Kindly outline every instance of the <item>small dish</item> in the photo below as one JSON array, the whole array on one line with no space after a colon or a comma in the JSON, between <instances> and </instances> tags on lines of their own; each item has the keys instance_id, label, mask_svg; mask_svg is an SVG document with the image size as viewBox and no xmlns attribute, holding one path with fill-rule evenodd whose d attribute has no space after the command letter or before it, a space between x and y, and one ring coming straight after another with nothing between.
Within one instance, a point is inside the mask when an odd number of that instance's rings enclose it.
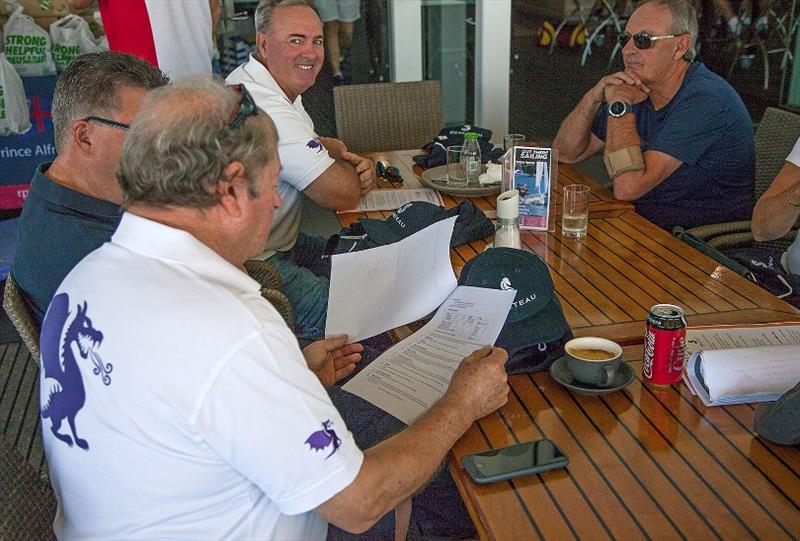
<instances>
[{"instance_id":1,"label":"small dish","mask_svg":"<svg viewBox=\"0 0 800 541\"><path fill-rule=\"evenodd\" d=\"M447 165L426 169L421 176L422 183L426 186L437 190L446 194L467 197L479 197L499 193L501 189L501 183L478 185L455 186L447 183ZM485 165L483 165L481 172L485 172Z\"/></svg>"},{"instance_id":2,"label":"small dish","mask_svg":"<svg viewBox=\"0 0 800 541\"><path fill-rule=\"evenodd\" d=\"M608 387L599 387L592 385L579 382L575 380L567 368L566 358L562 357L554 362L550 367L549 371L552 378L560 384L572 391L580 394L591 395L602 395L618 391L622 389L632 382L635 377L634 371L627 362L623 362L615 374L613 384Z\"/></svg>"}]
</instances>

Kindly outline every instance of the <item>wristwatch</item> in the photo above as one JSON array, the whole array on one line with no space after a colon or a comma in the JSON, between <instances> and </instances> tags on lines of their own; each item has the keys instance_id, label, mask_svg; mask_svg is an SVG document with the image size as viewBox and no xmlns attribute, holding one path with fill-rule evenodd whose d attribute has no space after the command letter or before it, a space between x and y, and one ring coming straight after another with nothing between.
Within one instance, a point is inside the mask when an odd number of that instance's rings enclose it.
<instances>
[{"instance_id":1,"label":"wristwatch","mask_svg":"<svg viewBox=\"0 0 800 541\"><path fill-rule=\"evenodd\" d=\"M631 105L619 100L617 100L610 103L608 107L608 114L613 117L619 118L625 115L626 113L631 112Z\"/></svg>"}]
</instances>

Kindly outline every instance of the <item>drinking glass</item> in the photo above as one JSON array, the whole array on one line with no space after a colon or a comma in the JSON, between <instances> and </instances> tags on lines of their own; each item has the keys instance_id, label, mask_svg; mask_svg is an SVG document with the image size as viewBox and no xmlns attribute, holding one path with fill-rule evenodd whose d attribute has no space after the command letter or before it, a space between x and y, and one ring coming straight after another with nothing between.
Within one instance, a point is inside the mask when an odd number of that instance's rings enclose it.
<instances>
[{"instance_id":1,"label":"drinking glass","mask_svg":"<svg viewBox=\"0 0 800 541\"><path fill-rule=\"evenodd\" d=\"M503 136L503 146L504 152L511 148L515 146L521 146L525 139L525 135L521 134L507 134Z\"/></svg>"},{"instance_id":2,"label":"drinking glass","mask_svg":"<svg viewBox=\"0 0 800 541\"><path fill-rule=\"evenodd\" d=\"M447 184L455 186L467 186L467 178L465 166L461 159L463 147L461 146L450 146L446 148L446 157L448 176Z\"/></svg>"},{"instance_id":3,"label":"drinking glass","mask_svg":"<svg viewBox=\"0 0 800 541\"><path fill-rule=\"evenodd\" d=\"M585 237L588 223L589 200L590 187L579 183L565 186L564 191L562 215L562 235L575 238Z\"/></svg>"}]
</instances>

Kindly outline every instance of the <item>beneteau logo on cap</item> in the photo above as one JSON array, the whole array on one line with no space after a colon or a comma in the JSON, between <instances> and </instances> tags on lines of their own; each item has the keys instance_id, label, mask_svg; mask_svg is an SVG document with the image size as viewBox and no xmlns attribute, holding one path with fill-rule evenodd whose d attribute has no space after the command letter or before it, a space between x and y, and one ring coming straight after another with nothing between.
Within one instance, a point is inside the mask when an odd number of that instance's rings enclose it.
<instances>
[{"instance_id":1,"label":"beneteau logo on cap","mask_svg":"<svg viewBox=\"0 0 800 541\"><path fill-rule=\"evenodd\" d=\"M513 289L509 278L507 277L503 277L500 282L499 286L501 290L509 290Z\"/></svg>"}]
</instances>

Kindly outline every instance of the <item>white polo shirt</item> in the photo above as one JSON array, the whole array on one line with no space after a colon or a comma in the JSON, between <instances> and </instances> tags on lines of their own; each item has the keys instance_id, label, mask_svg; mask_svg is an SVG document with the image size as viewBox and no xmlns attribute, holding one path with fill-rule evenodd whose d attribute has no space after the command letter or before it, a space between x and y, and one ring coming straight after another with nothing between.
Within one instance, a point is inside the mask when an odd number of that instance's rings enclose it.
<instances>
[{"instance_id":1,"label":"white polo shirt","mask_svg":"<svg viewBox=\"0 0 800 541\"><path fill-rule=\"evenodd\" d=\"M313 122L303 107L301 95L291 102L264 65L251 55L249 61L232 72L226 79L227 85L244 84L260 108L269 114L276 126L279 138L278 149L282 165L278 190L284 204L275 212L271 233L262 257L268 257L276 251L289 251L294 245L297 238L303 201L301 192L335 162L320 142L314 128Z\"/></svg>"},{"instance_id":2,"label":"white polo shirt","mask_svg":"<svg viewBox=\"0 0 800 541\"><path fill-rule=\"evenodd\" d=\"M111 241L86 257L64 280L46 314L42 334L41 402L44 445L59 506L54 526L58 539L325 539L326 523L312 510L353 482L364 458L319 381L307 367L296 340L275 309L260 296L258 284L188 233L126 213Z\"/></svg>"}]
</instances>

